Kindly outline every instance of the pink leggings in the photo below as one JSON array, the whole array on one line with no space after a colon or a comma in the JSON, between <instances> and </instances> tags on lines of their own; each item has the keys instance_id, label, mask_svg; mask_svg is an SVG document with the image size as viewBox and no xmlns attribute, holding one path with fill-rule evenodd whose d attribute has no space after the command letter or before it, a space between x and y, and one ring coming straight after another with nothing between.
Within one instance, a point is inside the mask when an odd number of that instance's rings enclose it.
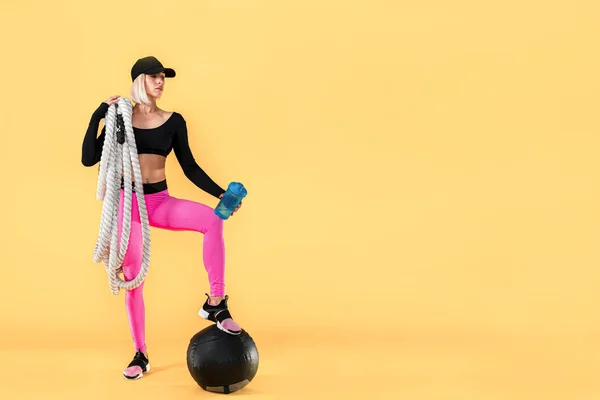
<instances>
[{"instance_id":1,"label":"pink leggings","mask_svg":"<svg viewBox=\"0 0 600 400\"><path fill-rule=\"evenodd\" d=\"M175 231L195 231L204 234L203 247L203 262L208 275L211 296L224 296L225 253L223 231L223 220L214 214L214 209L200 203L170 196L165 181L159 184L164 184L164 189L156 193L144 194L145 202L150 226ZM123 266L124 280L129 281L135 279L141 268L142 258L142 234L138 202L135 191L132 195L131 222L131 230L128 249L124 258ZM143 295L144 282L136 288L125 292L125 303L135 350L146 350L145 335L145 309ZM124 191L121 188L119 210L118 233L120 239L122 230Z\"/></svg>"}]
</instances>

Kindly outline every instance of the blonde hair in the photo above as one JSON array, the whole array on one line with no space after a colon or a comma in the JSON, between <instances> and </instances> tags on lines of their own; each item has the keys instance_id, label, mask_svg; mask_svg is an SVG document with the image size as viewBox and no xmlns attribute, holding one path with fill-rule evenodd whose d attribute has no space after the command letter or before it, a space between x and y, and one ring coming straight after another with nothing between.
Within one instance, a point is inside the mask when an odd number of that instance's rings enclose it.
<instances>
[{"instance_id":1,"label":"blonde hair","mask_svg":"<svg viewBox=\"0 0 600 400\"><path fill-rule=\"evenodd\" d=\"M142 104L150 106L151 104L147 94L145 84L145 80L146 74L140 74L133 82L131 86L130 93L133 101L138 104Z\"/></svg>"}]
</instances>

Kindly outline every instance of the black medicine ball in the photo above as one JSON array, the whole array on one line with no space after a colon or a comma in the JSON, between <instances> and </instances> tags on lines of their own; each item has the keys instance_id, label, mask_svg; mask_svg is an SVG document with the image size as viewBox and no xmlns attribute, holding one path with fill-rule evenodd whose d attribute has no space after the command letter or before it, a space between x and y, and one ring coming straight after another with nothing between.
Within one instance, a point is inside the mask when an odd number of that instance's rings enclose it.
<instances>
[{"instance_id":1,"label":"black medicine ball","mask_svg":"<svg viewBox=\"0 0 600 400\"><path fill-rule=\"evenodd\" d=\"M195 334L190 340L187 351L187 367L194 381L203 389L207 391L228 394L239 390L248 385L256 375L258 369L259 359L258 351L255 343L251 336L244 330L238 335L231 335L218 329L215 323Z\"/></svg>"}]
</instances>

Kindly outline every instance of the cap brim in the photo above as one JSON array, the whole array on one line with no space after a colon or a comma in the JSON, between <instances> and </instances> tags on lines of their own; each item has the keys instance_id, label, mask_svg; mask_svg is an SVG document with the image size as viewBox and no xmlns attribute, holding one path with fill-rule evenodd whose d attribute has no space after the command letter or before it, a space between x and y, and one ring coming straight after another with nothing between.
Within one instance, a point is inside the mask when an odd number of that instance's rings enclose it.
<instances>
[{"instance_id":1,"label":"cap brim","mask_svg":"<svg viewBox=\"0 0 600 400\"><path fill-rule=\"evenodd\" d=\"M176 75L176 73L174 69L170 68L165 68L164 71L166 77L171 78L175 77Z\"/></svg>"},{"instance_id":2,"label":"cap brim","mask_svg":"<svg viewBox=\"0 0 600 400\"><path fill-rule=\"evenodd\" d=\"M176 73L174 69L170 68L162 68L158 67L144 72L148 75L156 74L161 72L165 72L165 77L170 78L176 77Z\"/></svg>"}]
</instances>

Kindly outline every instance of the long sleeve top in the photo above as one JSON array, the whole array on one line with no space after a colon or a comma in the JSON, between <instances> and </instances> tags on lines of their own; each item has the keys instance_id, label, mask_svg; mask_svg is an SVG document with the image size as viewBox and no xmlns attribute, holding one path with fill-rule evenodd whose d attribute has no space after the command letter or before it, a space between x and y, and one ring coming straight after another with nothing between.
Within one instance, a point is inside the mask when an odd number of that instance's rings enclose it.
<instances>
[{"instance_id":1,"label":"long sleeve top","mask_svg":"<svg viewBox=\"0 0 600 400\"><path fill-rule=\"evenodd\" d=\"M174 112L165 123L155 128L133 128L138 154L157 154L166 157L173 151L186 177L198 187L217 198L226 191L216 183L209 176L197 163L189 146L187 126L186 122L181 114ZM89 167L94 166L100 161L107 128L103 127L99 136L98 131L99 125L109 108L108 104L103 102L92 114L82 144L82 165Z\"/></svg>"}]
</instances>

